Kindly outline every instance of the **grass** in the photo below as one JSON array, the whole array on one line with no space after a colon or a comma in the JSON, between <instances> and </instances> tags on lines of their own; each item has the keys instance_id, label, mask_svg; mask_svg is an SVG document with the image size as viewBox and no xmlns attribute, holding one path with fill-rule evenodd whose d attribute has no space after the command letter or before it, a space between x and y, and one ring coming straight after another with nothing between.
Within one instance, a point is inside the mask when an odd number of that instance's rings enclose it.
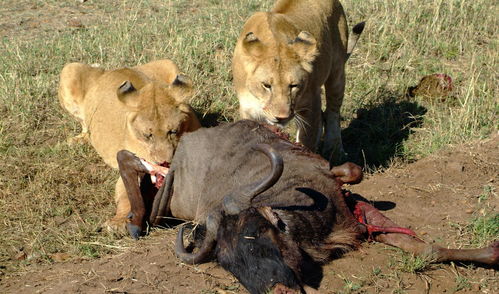
<instances>
[{"instance_id":1,"label":"grass","mask_svg":"<svg viewBox=\"0 0 499 294\"><path fill-rule=\"evenodd\" d=\"M398 269L404 272L411 273L417 273L421 272L425 270L429 267L431 261L423 257L417 256L410 254L401 251L401 257L398 265Z\"/></svg>"},{"instance_id":2,"label":"grass","mask_svg":"<svg viewBox=\"0 0 499 294\"><path fill-rule=\"evenodd\" d=\"M344 279L344 284L343 288L345 289L345 293L353 293L356 291L361 289L362 288L362 284L361 283L357 283L348 279Z\"/></svg>"},{"instance_id":3,"label":"grass","mask_svg":"<svg viewBox=\"0 0 499 294\"><path fill-rule=\"evenodd\" d=\"M489 185L484 185L482 188L482 192L477 197L478 208L479 208L467 222L463 224L457 223L451 223L450 225L458 230L458 234L461 235L458 242L460 246L465 247L475 248L488 246L495 241L499 241L499 214L493 204L498 196L493 186Z\"/></svg>"},{"instance_id":4,"label":"grass","mask_svg":"<svg viewBox=\"0 0 499 294\"><path fill-rule=\"evenodd\" d=\"M474 246L481 247L489 245L489 243L495 240L499 240L499 213L492 213L484 216L478 217L473 218L469 224L465 228L466 233L471 237L468 240L469 243Z\"/></svg>"},{"instance_id":5,"label":"grass","mask_svg":"<svg viewBox=\"0 0 499 294\"><path fill-rule=\"evenodd\" d=\"M230 65L234 44L244 20L255 11L268 9L272 1L187 0L89 1L82 4L77 1L20 1L4 0L0 13L7 29L0 43L0 196L0 244L0 264L7 267L7 271L16 271L26 264L51 261L51 254L62 252L75 256L93 258L126 247L129 241L99 232L100 224L113 215L113 190L118 174L104 165L90 146L67 146L65 139L79 133L79 125L60 108L57 99L58 75L64 64L75 61L100 65L107 68L130 66L161 58L171 58L195 82L197 93L191 102L206 126L237 119L237 100L232 89ZM497 98L497 7L486 0L466 1L376 1L342 0L351 23L367 20L367 27L348 65L346 96L342 112L345 146L352 160L373 168L389 166L394 160L411 161L428 155L446 146L485 137L497 129L497 115L499 108ZM438 72L448 73L455 80L453 96L444 102L405 97L407 87L415 85L424 75ZM80 18L82 26L69 26L70 14ZM13 257L25 251L26 257L21 263Z\"/></svg>"}]
</instances>

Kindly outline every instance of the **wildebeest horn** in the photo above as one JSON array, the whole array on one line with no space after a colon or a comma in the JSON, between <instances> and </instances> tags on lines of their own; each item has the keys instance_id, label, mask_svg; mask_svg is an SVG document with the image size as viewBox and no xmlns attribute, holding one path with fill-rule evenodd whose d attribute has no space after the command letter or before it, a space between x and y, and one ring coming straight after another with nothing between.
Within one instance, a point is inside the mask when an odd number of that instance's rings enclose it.
<instances>
[{"instance_id":1,"label":"wildebeest horn","mask_svg":"<svg viewBox=\"0 0 499 294\"><path fill-rule=\"evenodd\" d=\"M186 263L191 264L198 264L204 262L208 257L212 251L215 245L217 232L219 227L222 215L220 211L214 211L207 217L206 224L206 232L205 237L203 243L201 247L197 253L190 253L185 249L183 240L184 230L184 225L181 226L178 232L175 247L175 252L179 259Z\"/></svg>"},{"instance_id":2,"label":"wildebeest horn","mask_svg":"<svg viewBox=\"0 0 499 294\"><path fill-rule=\"evenodd\" d=\"M223 202L223 211L229 215L234 215L245 209L250 207L252 200L258 195L262 193L274 185L278 181L282 174L283 170L283 161L281 156L274 148L267 144L258 144L253 147L253 149L263 152L271 161L271 173L265 178L259 181L243 187L239 190L226 195Z\"/></svg>"},{"instance_id":3,"label":"wildebeest horn","mask_svg":"<svg viewBox=\"0 0 499 294\"><path fill-rule=\"evenodd\" d=\"M173 188L174 170L170 170L166 176L163 184L156 194L153 203L149 220L150 223L154 225L159 225L162 219L166 214L167 207L169 203L170 199L172 195Z\"/></svg>"},{"instance_id":4,"label":"wildebeest horn","mask_svg":"<svg viewBox=\"0 0 499 294\"><path fill-rule=\"evenodd\" d=\"M197 264L205 261L212 251L216 242L216 237L223 213L232 215L237 214L244 209L248 208L251 204L252 199L272 186L278 181L283 171L283 161L281 157L274 148L267 144L257 144L254 149L262 152L271 160L271 173L265 178L259 181L243 187L236 192L233 192L225 196L222 206L222 211L216 210L211 213L207 218L206 223L206 234L202 245L197 253L188 253L184 246L183 239L184 226L179 229L176 241L175 251L177 255L183 262L191 264Z\"/></svg>"}]
</instances>

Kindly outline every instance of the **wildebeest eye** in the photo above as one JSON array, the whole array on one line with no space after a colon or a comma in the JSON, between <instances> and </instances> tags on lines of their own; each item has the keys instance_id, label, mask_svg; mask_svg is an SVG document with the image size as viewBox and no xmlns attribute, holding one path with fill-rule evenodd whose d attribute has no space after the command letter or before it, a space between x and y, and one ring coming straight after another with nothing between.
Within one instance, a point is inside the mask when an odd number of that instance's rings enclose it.
<instances>
[{"instance_id":1,"label":"wildebeest eye","mask_svg":"<svg viewBox=\"0 0 499 294\"><path fill-rule=\"evenodd\" d=\"M271 90L272 87L271 84L264 82L262 82L263 89L264 88L267 90Z\"/></svg>"}]
</instances>

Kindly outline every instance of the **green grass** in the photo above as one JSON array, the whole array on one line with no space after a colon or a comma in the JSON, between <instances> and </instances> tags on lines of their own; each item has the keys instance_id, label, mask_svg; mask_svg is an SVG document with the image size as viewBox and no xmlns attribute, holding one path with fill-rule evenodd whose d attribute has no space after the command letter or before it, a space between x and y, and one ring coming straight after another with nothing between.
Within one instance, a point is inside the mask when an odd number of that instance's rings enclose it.
<instances>
[{"instance_id":1,"label":"green grass","mask_svg":"<svg viewBox=\"0 0 499 294\"><path fill-rule=\"evenodd\" d=\"M261 0L235 1L224 0L174 1L147 0L139 1L89 1L84 4L74 1L20 1L4 0L4 7L32 7L21 14L0 7L3 19L12 18L13 30L0 40L0 205L0 244L0 264L10 271L23 264L12 258L20 251L26 252L28 257L23 263L50 262L50 254L65 251L73 256L94 257L128 246L127 239L120 240L99 231L99 225L113 214L113 190L118 173L105 166L90 146L67 146L65 139L79 133L79 125L60 108L57 99L58 75L64 64L76 61L110 68L134 65L161 58L171 58L194 80L197 92L191 102L206 125L237 119L237 100L232 89L230 65L234 44L244 20L255 11L268 9L272 1ZM466 1L377 1L343 0L351 24L366 20L367 26L357 48L347 66L347 86L343 112L344 141L351 158L359 163L374 167L385 167L395 160L409 161L421 158L446 146L485 137L497 129L498 102L497 98L497 7L486 0ZM404 97L407 87L415 85L424 75L438 72L448 73L454 80L455 93L445 102L429 101ZM18 15L36 21L38 12L48 13L48 25L43 22L36 30L19 24ZM59 26L57 20L66 25L67 9L87 12L81 15L83 27Z\"/></svg>"},{"instance_id":2,"label":"green grass","mask_svg":"<svg viewBox=\"0 0 499 294\"><path fill-rule=\"evenodd\" d=\"M484 185L480 194L476 196L479 208L466 223L451 223L449 224L457 230L459 235L461 235L458 242L459 246L469 248L476 248L488 246L493 242L499 240L499 215L494 205L496 202L498 196L493 185Z\"/></svg>"},{"instance_id":3,"label":"green grass","mask_svg":"<svg viewBox=\"0 0 499 294\"><path fill-rule=\"evenodd\" d=\"M398 269L404 272L411 273L418 273L428 269L429 265L430 265L431 261L420 256L415 256L411 254L404 252L401 251L401 257L398 265Z\"/></svg>"},{"instance_id":4,"label":"green grass","mask_svg":"<svg viewBox=\"0 0 499 294\"><path fill-rule=\"evenodd\" d=\"M480 247L487 246L491 242L495 240L499 240L499 213L492 213L485 216L479 217L474 218L465 228L471 237L469 240L470 244Z\"/></svg>"}]
</instances>

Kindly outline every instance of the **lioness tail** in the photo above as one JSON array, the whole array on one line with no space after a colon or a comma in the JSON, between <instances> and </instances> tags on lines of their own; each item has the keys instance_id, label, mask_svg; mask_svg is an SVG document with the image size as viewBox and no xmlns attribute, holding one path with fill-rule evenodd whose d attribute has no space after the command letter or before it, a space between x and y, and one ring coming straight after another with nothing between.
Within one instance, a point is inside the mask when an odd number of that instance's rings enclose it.
<instances>
[{"instance_id":1,"label":"lioness tail","mask_svg":"<svg viewBox=\"0 0 499 294\"><path fill-rule=\"evenodd\" d=\"M348 42L347 57L346 59L347 61L356 45L358 40L359 40L360 36L364 29L365 23L365 21L363 21L355 25L352 30L352 34L349 37Z\"/></svg>"}]
</instances>

